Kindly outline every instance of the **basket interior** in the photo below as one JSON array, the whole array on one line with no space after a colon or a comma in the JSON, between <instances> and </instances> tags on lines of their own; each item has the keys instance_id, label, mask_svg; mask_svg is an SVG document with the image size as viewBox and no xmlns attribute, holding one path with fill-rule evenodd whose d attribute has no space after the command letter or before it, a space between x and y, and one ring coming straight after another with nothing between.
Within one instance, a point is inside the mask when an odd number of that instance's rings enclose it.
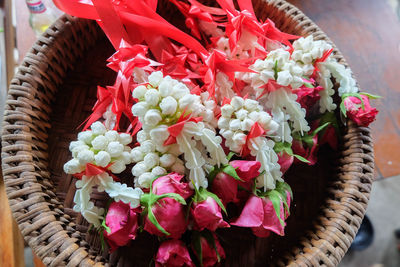
<instances>
[{"instance_id":1,"label":"basket interior","mask_svg":"<svg viewBox=\"0 0 400 267\"><path fill-rule=\"evenodd\" d=\"M96 43L95 47L87 51L82 58L75 63L73 68L67 74L56 95L51 116L51 128L48 141L49 151L49 168L51 172L51 180L56 188L56 194L64 204L64 212L74 217L78 229L94 251L99 253L101 249L98 233L94 231L88 233L88 225L81 215L76 213L72 210L76 179L64 173L62 165L71 158L68 148L69 142L75 140L81 123L88 117L96 100L96 90L98 85L104 86L112 84L116 74L106 67L106 59L113 54L113 49L103 35ZM326 184L333 172L332 157L326 151L322 151L318 164L311 167L302 164L293 166L285 176L285 180L291 185L294 193L294 199L291 210L291 215L287 221L286 236L280 237L273 234L268 238L256 238L252 235L250 230L234 227L218 231L227 255L226 266L257 266L273 262L286 251L295 245L307 230L312 230L312 218L316 217L326 197ZM110 256L121 261L120 257L125 258L123 262L134 262L140 266L145 266L155 253L157 248L156 240L145 233L143 238L138 238L130 247L121 249L114 253L119 256ZM108 198L105 194L94 192L91 198L100 206L104 206ZM167 7L162 12L165 17L175 12L174 7ZM124 181L129 184L133 183L128 169L124 176ZM263 9L261 16L264 19L269 16L268 10ZM182 25L182 20L175 20L176 25ZM131 253L134 249L135 253Z\"/></svg>"}]
</instances>

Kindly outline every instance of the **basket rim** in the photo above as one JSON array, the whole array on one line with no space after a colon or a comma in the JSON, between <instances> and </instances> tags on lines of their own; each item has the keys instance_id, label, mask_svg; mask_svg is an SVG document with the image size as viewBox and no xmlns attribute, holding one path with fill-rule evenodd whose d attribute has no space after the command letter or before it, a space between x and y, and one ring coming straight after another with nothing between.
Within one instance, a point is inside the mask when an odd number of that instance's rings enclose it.
<instances>
[{"instance_id":1,"label":"basket rim","mask_svg":"<svg viewBox=\"0 0 400 267\"><path fill-rule=\"evenodd\" d=\"M63 15L38 39L24 59L11 83L5 108L2 135L2 170L11 209L25 239L39 257L49 266L57 266L66 262L72 266L104 266L106 262L99 260L94 253L87 248L87 243L75 232L79 232L69 216L63 212L63 206L54 193L54 189L49 181L50 174L46 165L37 167L34 140L38 140L45 146L47 139L47 130L50 124L46 115L34 115L35 111L49 113L47 106L53 99L63 75L70 66L56 66L52 77L47 73L49 57L62 52L61 41L64 35L77 37L75 32L70 29L76 27L84 34L86 30L93 34L97 27L94 22ZM321 214L313 220L314 230L307 233L300 243L295 247L276 264L293 266L304 265L316 266L323 264L330 266L337 265L345 254L355 236L365 213L374 176L374 165L372 141L368 127L358 127L349 120L347 130L343 137L344 146L337 179L327 187L331 197L325 201ZM334 46L334 56L343 64L347 65L341 53L320 28L296 7L283 0L262 0L260 4L270 6L278 14L283 14L282 25L296 20L295 29L301 31L303 36L312 35L317 39L324 39ZM38 117L46 125L41 129L32 125ZM35 188L35 192L26 193L26 187ZM45 89L46 95L40 94L38 87ZM38 101L46 102L46 105L38 105ZM27 207L38 207L32 209L28 211ZM38 159L45 159L47 154ZM38 234L38 229L45 230ZM57 250L58 255L52 255Z\"/></svg>"}]
</instances>

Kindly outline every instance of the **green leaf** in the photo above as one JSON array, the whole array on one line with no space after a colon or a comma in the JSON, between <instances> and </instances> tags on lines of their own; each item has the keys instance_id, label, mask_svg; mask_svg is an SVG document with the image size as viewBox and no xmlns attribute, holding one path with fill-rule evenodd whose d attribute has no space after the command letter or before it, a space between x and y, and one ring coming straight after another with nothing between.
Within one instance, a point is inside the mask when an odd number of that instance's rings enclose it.
<instances>
[{"instance_id":1,"label":"green leaf","mask_svg":"<svg viewBox=\"0 0 400 267\"><path fill-rule=\"evenodd\" d=\"M330 122L331 123L330 125L334 128L338 135L339 135L340 130L339 129L339 125L336 117L334 113L332 112L327 112L323 114L320 119L320 124L322 125L326 123L326 122ZM323 134L323 132L320 133Z\"/></svg>"},{"instance_id":2,"label":"green leaf","mask_svg":"<svg viewBox=\"0 0 400 267\"><path fill-rule=\"evenodd\" d=\"M269 199L270 199L272 203L277 216L282 226L284 226L284 221L281 219L280 214L281 196L281 195L278 191L274 190L270 190L267 195Z\"/></svg>"},{"instance_id":3,"label":"green leaf","mask_svg":"<svg viewBox=\"0 0 400 267\"><path fill-rule=\"evenodd\" d=\"M202 263L203 258L202 253L201 241L200 237L201 237L199 232L195 231L193 231L192 241L192 245L194 250L196 253L199 260L200 266L203 266L203 261Z\"/></svg>"},{"instance_id":4,"label":"green leaf","mask_svg":"<svg viewBox=\"0 0 400 267\"><path fill-rule=\"evenodd\" d=\"M154 199L153 202L157 202L162 199L165 198L171 198L175 200L183 205L186 205L186 201L185 200L181 195L174 193L165 193L167 194L158 195L154 195ZM151 204L153 204L152 202Z\"/></svg>"},{"instance_id":5,"label":"green leaf","mask_svg":"<svg viewBox=\"0 0 400 267\"><path fill-rule=\"evenodd\" d=\"M277 80L278 78L278 62L276 59L275 64L273 69L274 71L274 79Z\"/></svg>"},{"instance_id":6,"label":"green leaf","mask_svg":"<svg viewBox=\"0 0 400 267\"><path fill-rule=\"evenodd\" d=\"M210 185L212 185L213 181L218 173L220 172L220 168L217 168L215 165L211 170L209 174L207 175L209 182Z\"/></svg>"},{"instance_id":7,"label":"green leaf","mask_svg":"<svg viewBox=\"0 0 400 267\"><path fill-rule=\"evenodd\" d=\"M226 215L227 213L227 212L224 205L223 204L219 197L215 194L211 192L204 188L201 188L201 190L200 194L213 198L223 211Z\"/></svg>"},{"instance_id":8,"label":"green leaf","mask_svg":"<svg viewBox=\"0 0 400 267\"><path fill-rule=\"evenodd\" d=\"M227 160L230 161L231 159L235 154L235 153L231 151L231 153L230 151L227 157Z\"/></svg>"},{"instance_id":9,"label":"green leaf","mask_svg":"<svg viewBox=\"0 0 400 267\"><path fill-rule=\"evenodd\" d=\"M306 163L310 163L310 161L303 157L299 155L295 154L293 154L293 156L302 162Z\"/></svg>"},{"instance_id":10,"label":"green leaf","mask_svg":"<svg viewBox=\"0 0 400 267\"><path fill-rule=\"evenodd\" d=\"M344 104L344 100L343 99L340 105L340 109L341 113L345 116L343 117L347 117L347 112Z\"/></svg>"},{"instance_id":11,"label":"green leaf","mask_svg":"<svg viewBox=\"0 0 400 267\"><path fill-rule=\"evenodd\" d=\"M331 124L330 122L327 122L323 124L316 129L312 132L312 136L314 136L319 133L319 132L323 130Z\"/></svg>"},{"instance_id":12,"label":"green leaf","mask_svg":"<svg viewBox=\"0 0 400 267\"><path fill-rule=\"evenodd\" d=\"M103 219L101 226L105 229L108 234L112 233L111 232L111 230L106 224L105 219Z\"/></svg>"},{"instance_id":13,"label":"green leaf","mask_svg":"<svg viewBox=\"0 0 400 267\"><path fill-rule=\"evenodd\" d=\"M369 93L363 92L362 92L359 94L367 96L369 99L378 99L382 98L382 96L374 95Z\"/></svg>"},{"instance_id":14,"label":"green leaf","mask_svg":"<svg viewBox=\"0 0 400 267\"><path fill-rule=\"evenodd\" d=\"M150 207L148 210L148 215L147 213L148 218L150 221L159 231L168 236L171 234L169 233L160 225L152 211Z\"/></svg>"},{"instance_id":15,"label":"green leaf","mask_svg":"<svg viewBox=\"0 0 400 267\"><path fill-rule=\"evenodd\" d=\"M202 232L203 237L205 238L209 245L211 245L215 251L217 256L218 262L222 261L221 260L221 258L217 248L215 239L213 235L210 231L206 230Z\"/></svg>"},{"instance_id":16,"label":"green leaf","mask_svg":"<svg viewBox=\"0 0 400 267\"><path fill-rule=\"evenodd\" d=\"M238 175L235 168L234 167L230 165L227 165L223 167L222 171L227 174L234 178L236 180L240 181L244 182L243 181Z\"/></svg>"},{"instance_id":17,"label":"green leaf","mask_svg":"<svg viewBox=\"0 0 400 267\"><path fill-rule=\"evenodd\" d=\"M315 88L311 83L305 82L304 81L304 86L306 86L308 88Z\"/></svg>"}]
</instances>

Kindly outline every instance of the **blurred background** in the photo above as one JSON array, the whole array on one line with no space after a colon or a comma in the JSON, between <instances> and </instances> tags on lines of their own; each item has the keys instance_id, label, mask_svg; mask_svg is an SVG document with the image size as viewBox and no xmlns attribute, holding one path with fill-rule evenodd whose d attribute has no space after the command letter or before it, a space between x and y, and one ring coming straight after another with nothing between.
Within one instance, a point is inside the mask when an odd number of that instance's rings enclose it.
<instances>
[{"instance_id":1,"label":"blurred background","mask_svg":"<svg viewBox=\"0 0 400 267\"><path fill-rule=\"evenodd\" d=\"M373 102L380 111L376 122L372 124L373 137L375 142L376 180L373 186L367 214L369 221L365 221L353 245L339 266L348 267L380 266L395 267L400 266L400 207L400 43L400 0L290 0L288 1L297 6L324 30L345 56L363 91L383 96L383 99ZM51 0L0 0L0 120L2 120L8 85L17 67L36 40L38 35L58 17L63 14L53 4ZM33 255L31 250L26 247L11 214L4 189L4 185L0 173L0 266L43 266L39 259Z\"/></svg>"}]
</instances>

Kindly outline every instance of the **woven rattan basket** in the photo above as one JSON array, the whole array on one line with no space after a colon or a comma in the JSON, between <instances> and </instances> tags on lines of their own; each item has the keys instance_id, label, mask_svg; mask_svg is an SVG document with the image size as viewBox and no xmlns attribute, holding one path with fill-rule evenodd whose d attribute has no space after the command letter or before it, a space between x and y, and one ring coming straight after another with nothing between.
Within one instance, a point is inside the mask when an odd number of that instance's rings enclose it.
<instances>
[{"instance_id":1,"label":"woven rattan basket","mask_svg":"<svg viewBox=\"0 0 400 267\"><path fill-rule=\"evenodd\" d=\"M36 42L25 58L13 80L9 89L2 135L2 164L7 193L13 214L26 241L47 266L100 266L104 265L119 266L147 266L156 250L158 241L143 232L130 246L118 250L110 256L101 250L98 234L88 231L88 225L81 216L72 211L75 179L63 173L62 166L71 157L67 148L70 141L76 138L77 127L88 115L96 99L96 85L112 85L115 74L105 66L105 60L113 53L113 49L95 22L63 16ZM233 228L219 232L227 257L224 266L262 266L275 265L330 266L337 265L346 252L356 234L365 213L372 181L374 168L372 142L369 129L357 127L349 122L343 133L340 152L336 153L326 149L321 149L318 164L312 167L299 165L291 168L285 177L294 190L294 201L289 219L285 237L272 236L266 239L257 239L246 229ZM312 34L317 39L330 40L314 23L295 7L282 0L259 1L253 1L259 19L271 18L282 31L304 36ZM162 15L179 23L180 16L176 16L176 10L162 0L159 9ZM105 196L96 192L92 197L100 205L106 201ZM335 49L334 56L345 65L345 61L339 51Z\"/></svg>"}]
</instances>

